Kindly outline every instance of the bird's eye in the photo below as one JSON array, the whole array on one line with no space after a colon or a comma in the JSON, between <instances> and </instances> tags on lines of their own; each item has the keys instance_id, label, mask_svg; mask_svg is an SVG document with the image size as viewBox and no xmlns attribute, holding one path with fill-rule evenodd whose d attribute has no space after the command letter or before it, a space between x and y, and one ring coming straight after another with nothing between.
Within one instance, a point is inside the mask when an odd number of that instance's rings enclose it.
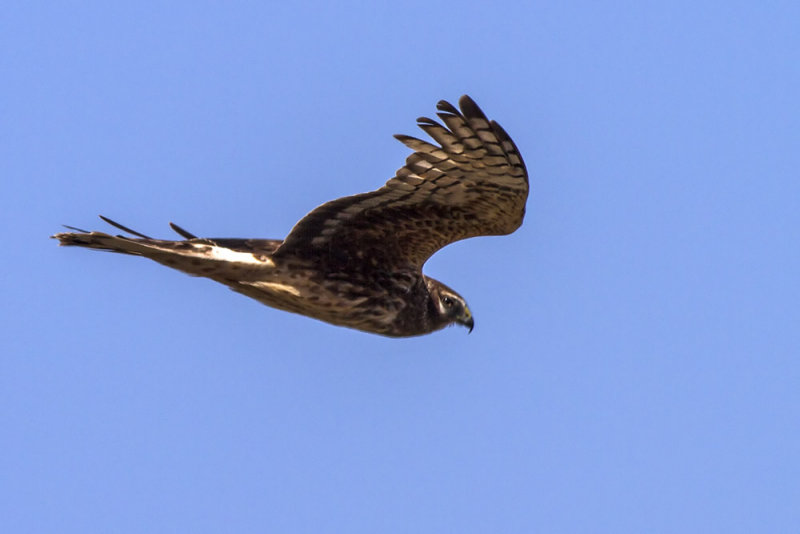
<instances>
[{"instance_id":1,"label":"bird's eye","mask_svg":"<svg viewBox=\"0 0 800 534\"><path fill-rule=\"evenodd\" d=\"M448 308L452 308L453 307L455 303L453 299L452 298L448 296L444 296L442 299L443 304Z\"/></svg>"}]
</instances>

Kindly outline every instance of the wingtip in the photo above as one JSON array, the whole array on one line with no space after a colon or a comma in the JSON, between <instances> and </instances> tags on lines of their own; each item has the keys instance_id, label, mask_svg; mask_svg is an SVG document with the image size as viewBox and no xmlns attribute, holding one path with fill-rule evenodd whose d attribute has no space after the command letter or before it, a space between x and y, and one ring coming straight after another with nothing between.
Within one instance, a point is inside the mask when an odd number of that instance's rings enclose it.
<instances>
[{"instance_id":1,"label":"wingtip","mask_svg":"<svg viewBox=\"0 0 800 534\"><path fill-rule=\"evenodd\" d=\"M100 219L112 226L118 229L140 238L147 239L153 239L146 235L131 229L102 215L99 215Z\"/></svg>"},{"instance_id":2,"label":"wingtip","mask_svg":"<svg viewBox=\"0 0 800 534\"><path fill-rule=\"evenodd\" d=\"M63 227L69 230L71 230L75 232L83 233L87 234L91 232L81 228L80 228L64 224L62 224Z\"/></svg>"},{"instance_id":3,"label":"wingtip","mask_svg":"<svg viewBox=\"0 0 800 534\"><path fill-rule=\"evenodd\" d=\"M440 100L437 104L437 110L443 113L458 115L462 115L466 117L478 117L486 119L486 116L481 109L472 98L467 94L463 94L458 100L458 109L456 107L446 100Z\"/></svg>"},{"instance_id":4,"label":"wingtip","mask_svg":"<svg viewBox=\"0 0 800 534\"><path fill-rule=\"evenodd\" d=\"M438 111L458 115L459 113L457 109L449 102L445 100L441 100L437 103L436 107Z\"/></svg>"},{"instance_id":5,"label":"wingtip","mask_svg":"<svg viewBox=\"0 0 800 534\"><path fill-rule=\"evenodd\" d=\"M476 105L473 99L467 94L463 94L459 99L459 106L470 105Z\"/></svg>"},{"instance_id":6,"label":"wingtip","mask_svg":"<svg viewBox=\"0 0 800 534\"><path fill-rule=\"evenodd\" d=\"M170 228L178 234L185 239L197 239L197 236L187 231L173 222L169 222Z\"/></svg>"},{"instance_id":7,"label":"wingtip","mask_svg":"<svg viewBox=\"0 0 800 534\"><path fill-rule=\"evenodd\" d=\"M465 94L460 97L459 102L459 106L462 112L465 117L472 117L484 119L488 122L488 119L485 114L482 110L475 102L471 97Z\"/></svg>"}]
</instances>

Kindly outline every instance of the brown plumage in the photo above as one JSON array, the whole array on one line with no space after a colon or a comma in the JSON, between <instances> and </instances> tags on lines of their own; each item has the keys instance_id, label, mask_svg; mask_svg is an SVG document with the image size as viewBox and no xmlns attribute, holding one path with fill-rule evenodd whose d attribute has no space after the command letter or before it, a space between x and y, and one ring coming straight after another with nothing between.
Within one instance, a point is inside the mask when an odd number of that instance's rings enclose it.
<instances>
[{"instance_id":1,"label":"brown plumage","mask_svg":"<svg viewBox=\"0 0 800 534\"><path fill-rule=\"evenodd\" d=\"M510 137L495 121L489 121L472 99L463 95L459 101L460 111L444 100L437 103L438 115L444 125L423 116L417 122L439 145L402 135L395 136L414 151L392 179L376 191L345 197L323 204L299 221L284 240L266 239L200 238L171 223L171 227L184 239L180 241L152 239L101 216L107 222L134 237L79 230L53 235L64 246L78 246L142 256L192 275L208 277L269 306L313 317L327 322L387 336L404 337L429 333L456 322L472 329L474 321L464 299L446 285L422 274L422 266L433 253L451 242L480 235L506 235L516 230L522 223L528 191L528 178L523 160Z\"/></svg>"}]
</instances>

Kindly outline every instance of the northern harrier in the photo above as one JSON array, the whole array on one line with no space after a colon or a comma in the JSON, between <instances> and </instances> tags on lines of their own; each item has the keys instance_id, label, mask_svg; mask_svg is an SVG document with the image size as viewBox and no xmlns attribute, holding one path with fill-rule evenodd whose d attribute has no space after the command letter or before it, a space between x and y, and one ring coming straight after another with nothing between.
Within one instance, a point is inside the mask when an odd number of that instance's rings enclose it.
<instances>
[{"instance_id":1,"label":"northern harrier","mask_svg":"<svg viewBox=\"0 0 800 534\"><path fill-rule=\"evenodd\" d=\"M418 119L418 126L434 139L438 145L404 135L394 136L414 151L392 179L376 191L345 197L322 204L299 221L285 239L200 238L170 222L183 241L153 239L101 216L103 220L133 237L69 228L75 232L55 234L61 245L77 246L141 256L189 274L210 278L266 305L340 325L386 336L401 337L423 335L457 322L472 330L475 321L464 299L452 289L422 273L422 266L433 253L450 243L473 236L510 234L522 224L528 192L528 179L524 162L510 136L495 122L489 120L471 98L463 95L459 101L460 111L444 100L437 103L438 115L443 124L425 117Z\"/></svg>"}]
</instances>

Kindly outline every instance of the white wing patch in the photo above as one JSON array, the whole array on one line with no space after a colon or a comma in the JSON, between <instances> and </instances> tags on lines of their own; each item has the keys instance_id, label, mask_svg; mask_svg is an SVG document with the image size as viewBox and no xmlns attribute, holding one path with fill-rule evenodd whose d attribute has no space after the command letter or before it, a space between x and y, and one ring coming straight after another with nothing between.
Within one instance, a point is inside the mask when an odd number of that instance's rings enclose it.
<instances>
[{"instance_id":1,"label":"white wing patch","mask_svg":"<svg viewBox=\"0 0 800 534\"><path fill-rule=\"evenodd\" d=\"M290 285L274 282L257 281L253 282L239 282L245 285L252 286L256 288L265 290L269 292L276 292L287 293L293 296L300 297L301 295L300 291L296 288Z\"/></svg>"},{"instance_id":2,"label":"white wing patch","mask_svg":"<svg viewBox=\"0 0 800 534\"><path fill-rule=\"evenodd\" d=\"M216 246L213 246L206 252L207 258L226 262L243 263L253 265L274 267L274 262L270 259L266 257L256 258L252 253L240 252L235 251L228 248ZM197 246L198 248L206 246Z\"/></svg>"}]
</instances>

